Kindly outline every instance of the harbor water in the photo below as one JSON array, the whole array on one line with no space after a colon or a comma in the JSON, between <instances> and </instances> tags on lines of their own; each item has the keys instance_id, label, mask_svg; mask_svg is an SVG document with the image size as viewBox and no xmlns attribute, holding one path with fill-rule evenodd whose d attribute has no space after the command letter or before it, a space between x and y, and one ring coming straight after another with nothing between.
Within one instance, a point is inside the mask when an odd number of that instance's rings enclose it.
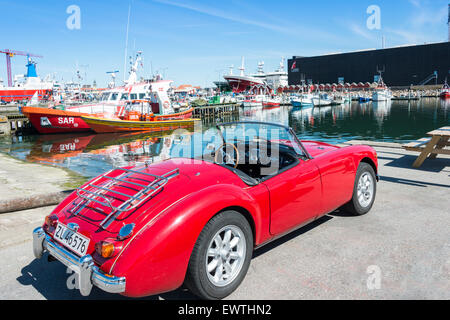
<instances>
[{"instance_id":1,"label":"harbor water","mask_svg":"<svg viewBox=\"0 0 450 320\"><path fill-rule=\"evenodd\" d=\"M253 108L240 109L239 120L267 121L291 126L301 140L316 140L335 144L351 140L367 140L406 143L426 136L427 132L450 124L450 102L432 98L426 98L418 101L397 101L377 103L373 102L362 104L355 102L346 105L318 108L298 109L288 106L273 109ZM93 177L115 167L143 163L147 161L154 162L170 158L172 149L189 137L168 132L169 133L123 134L97 134L93 133L77 134L13 136L0 138L0 152L25 161L65 167L87 177Z\"/></svg>"}]
</instances>

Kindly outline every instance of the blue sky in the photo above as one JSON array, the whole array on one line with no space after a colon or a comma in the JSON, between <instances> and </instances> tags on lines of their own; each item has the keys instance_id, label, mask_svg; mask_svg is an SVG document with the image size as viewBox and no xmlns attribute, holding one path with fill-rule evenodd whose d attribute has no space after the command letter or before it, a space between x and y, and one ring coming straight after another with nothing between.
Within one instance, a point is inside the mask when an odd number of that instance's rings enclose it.
<instances>
[{"instance_id":1,"label":"blue sky","mask_svg":"<svg viewBox=\"0 0 450 320\"><path fill-rule=\"evenodd\" d=\"M144 56L144 68L140 75L150 77L152 66L154 72L158 70L177 84L187 83L195 85L209 86L229 71L229 66L234 64L236 70L241 62L241 56L245 56L247 73L255 72L258 61L265 61L265 71L272 71L276 69L282 56L288 58L297 55L307 56L372 48L381 48L383 35L387 47L400 45L447 41L447 24L448 0L402 0L390 1L378 0L306 1L226 0L216 1L170 0L122 0L98 1L76 0L40 1L0 0L0 47L44 55L44 59L38 59L38 72L42 77L54 72L57 79L71 80L75 78L76 64L90 85L96 79L98 86L105 86L109 78L107 71L120 70L118 77L123 78L124 53L128 12L128 5L132 4L128 49L129 54L142 49ZM369 15L366 11L371 4L381 8L381 30L368 30L366 23ZM66 20L71 15L65 12L69 5L77 5L81 12L81 29L69 30L66 26ZM13 60L13 74L25 73L25 58L16 56ZM6 79L6 66L4 57L0 57L0 78Z\"/></svg>"}]
</instances>

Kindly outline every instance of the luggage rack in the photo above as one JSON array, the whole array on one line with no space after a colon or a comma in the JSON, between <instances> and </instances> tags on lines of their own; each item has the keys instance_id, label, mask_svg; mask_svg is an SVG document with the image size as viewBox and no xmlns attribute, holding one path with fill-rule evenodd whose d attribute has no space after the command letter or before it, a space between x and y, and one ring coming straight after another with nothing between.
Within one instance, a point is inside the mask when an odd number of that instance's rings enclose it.
<instances>
[{"instance_id":1,"label":"luggage rack","mask_svg":"<svg viewBox=\"0 0 450 320\"><path fill-rule=\"evenodd\" d=\"M158 175L147 173L137 170L118 168L101 175L93 181L82 187L76 189L77 196L82 199L69 211L73 214L76 215L89 204L93 202L101 205L101 206L110 208L111 212L108 213L98 207L94 208L107 216L100 224L101 228L106 228L122 213L136 209L148 199L159 192L167 183L171 179L179 175L179 168L172 170L162 175ZM118 186L136 191L135 195L129 195L111 188ZM113 172L122 171L124 172L115 177L108 176ZM95 184L102 179L110 180L103 185ZM122 202L120 205L114 205L111 203L115 200Z\"/></svg>"}]
</instances>

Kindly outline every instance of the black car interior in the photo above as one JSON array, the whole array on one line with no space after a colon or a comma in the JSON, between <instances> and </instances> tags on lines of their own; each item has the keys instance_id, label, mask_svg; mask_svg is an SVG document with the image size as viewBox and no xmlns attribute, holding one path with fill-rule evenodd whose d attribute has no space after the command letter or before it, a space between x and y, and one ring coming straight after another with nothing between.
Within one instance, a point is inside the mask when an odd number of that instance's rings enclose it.
<instances>
[{"instance_id":1,"label":"black car interior","mask_svg":"<svg viewBox=\"0 0 450 320\"><path fill-rule=\"evenodd\" d=\"M234 159L233 163L228 163L225 159L216 163L231 170L235 173L246 183L250 185L256 185L263 181L275 176L293 167L299 163L299 157L292 147L280 144L263 143L261 148L261 144L254 141L250 142L241 142L235 141L235 145L239 151L238 165L235 167L236 154L234 149L228 147L224 154L227 153L227 159ZM275 145L276 149L271 150Z\"/></svg>"}]
</instances>

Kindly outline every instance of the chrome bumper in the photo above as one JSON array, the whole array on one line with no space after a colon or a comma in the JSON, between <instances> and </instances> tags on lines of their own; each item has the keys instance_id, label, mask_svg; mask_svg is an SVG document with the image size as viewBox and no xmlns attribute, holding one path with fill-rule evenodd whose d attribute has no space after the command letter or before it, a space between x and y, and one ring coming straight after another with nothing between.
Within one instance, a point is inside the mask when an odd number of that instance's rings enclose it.
<instances>
[{"instance_id":1,"label":"chrome bumper","mask_svg":"<svg viewBox=\"0 0 450 320\"><path fill-rule=\"evenodd\" d=\"M93 285L109 293L121 293L125 291L126 281L125 277L106 276L94 263L91 255L87 255L80 258L72 253L56 242L43 231L42 227L38 227L33 232L33 251L36 258L40 259L45 251L78 274L78 285L81 295L86 296L90 294Z\"/></svg>"}]
</instances>

